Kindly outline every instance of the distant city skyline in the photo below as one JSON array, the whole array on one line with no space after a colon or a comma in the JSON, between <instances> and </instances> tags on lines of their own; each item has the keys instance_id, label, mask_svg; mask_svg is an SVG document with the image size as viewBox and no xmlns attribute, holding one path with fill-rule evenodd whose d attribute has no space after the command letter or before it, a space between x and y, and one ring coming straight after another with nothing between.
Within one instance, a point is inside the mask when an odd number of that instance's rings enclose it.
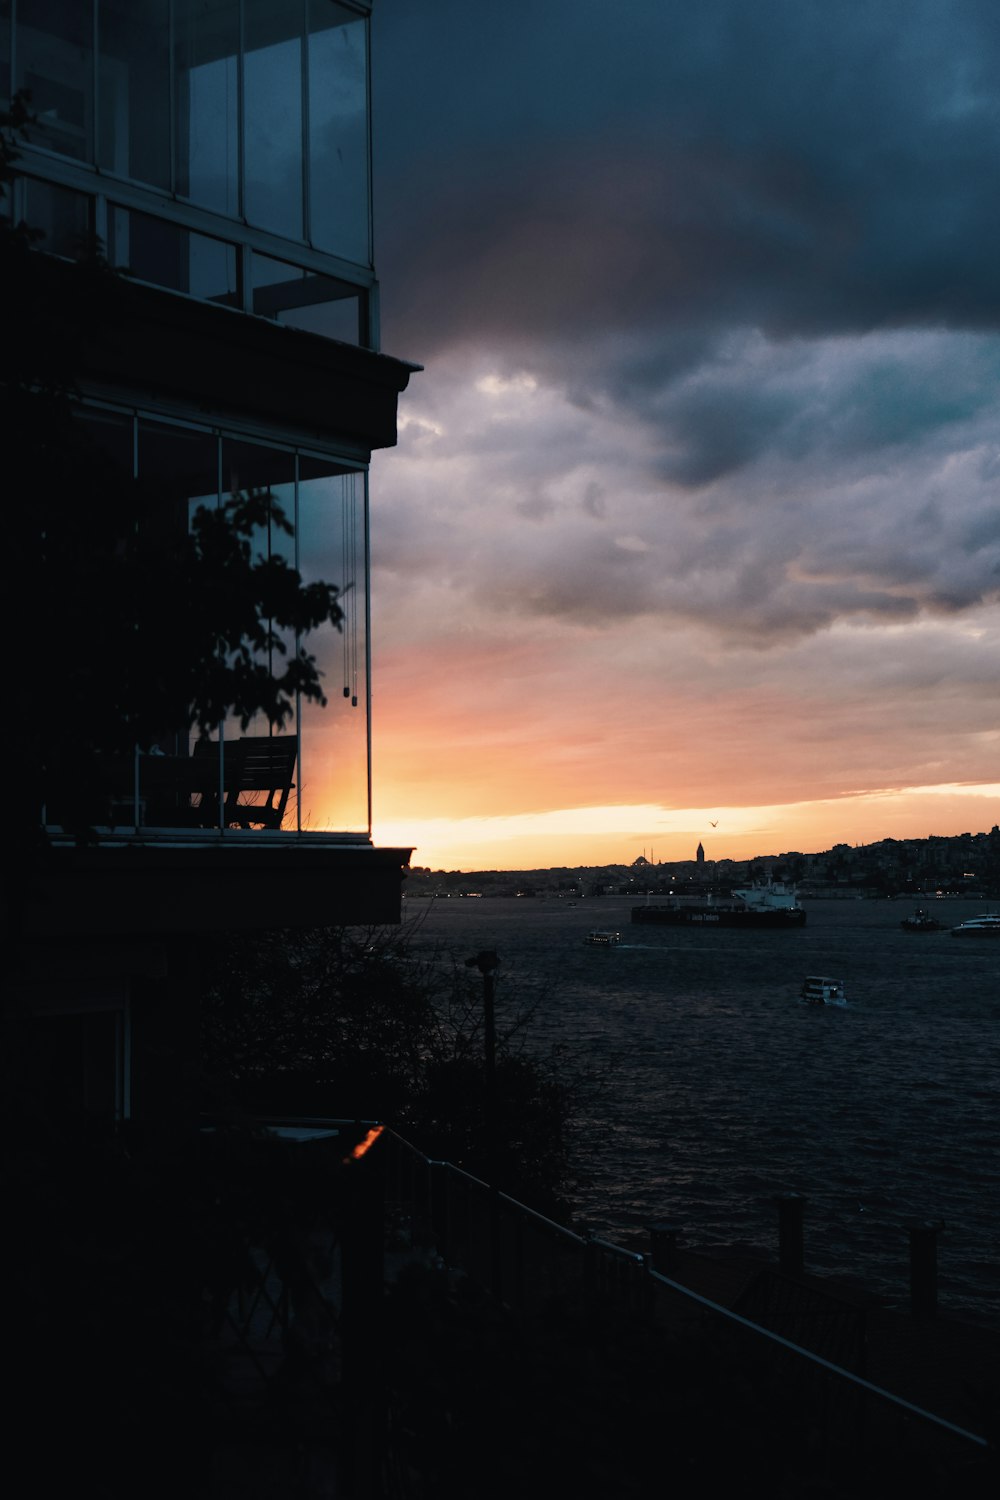
<instances>
[{"instance_id":1,"label":"distant city skyline","mask_svg":"<svg viewBox=\"0 0 1000 1500\"><path fill-rule=\"evenodd\" d=\"M378 838L416 846L419 863L518 867L552 856L569 864L615 859L650 844L671 859L703 839L707 855L954 833L993 825L998 789L1000 286L996 271L1000 40L995 11L972 0L866 6L863 25L845 24L842 6L716 0L605 7L588 0L549 0L525 18L508 4L381 0L375 8L376 232L384 347L425 365L407 389L397 450L375 456L372 491L375 827Z\"/></svg>"},{"instance_id":2,"label":"distant city skyline","mask_svg":"<svg viewBox=\"0 0 1000 1500\"><path fill-rule=\"evenodd\" d=\"M992 890L1000 887L1000 825L987 830L970 830L958 835L933 835L910 839L887 838L865 843L838 842L818 850L764 848L737 860L726 856L702 857L702 845L676 859L663 859L651 849L629 858L574 864L546 861L533 865L509 867L481 864L458 866L433 866L414 861L410 872L418 884L442 875L451 881L467 876L501 880L506 876L579 878L607 873L614 879L621 873L640 883L667 878L705 882L761 877L761 870L783 879L822 884L832 877L835 883L864 881L868 877L891 881L930 880L938 883L955 879L962 887L978 880Z\"/></svg>"},{"instance_id":3,"label":"distant city skyline","mask_svg":"<svg viewBox=\"0 0 1000 1500\"><path fill-rule=\"evenodd\" d=\"M663 808L580 808L504 817L389 821L376 820L376 834L384 841L416 845L412 863L442 869L525 869L559 866L629 864L641 853L665 863L694 859L698 842L704 846L706 860L741 860L792 850L812 854L839 844L871 844L887 838L902 840L986 832L1000 819L1000 788L998 784L980 791L927 789L904 796L874 795L789 807L718 809L718 828L712 828L706 810L670 810Z\"/></svg>"}]
</instances>

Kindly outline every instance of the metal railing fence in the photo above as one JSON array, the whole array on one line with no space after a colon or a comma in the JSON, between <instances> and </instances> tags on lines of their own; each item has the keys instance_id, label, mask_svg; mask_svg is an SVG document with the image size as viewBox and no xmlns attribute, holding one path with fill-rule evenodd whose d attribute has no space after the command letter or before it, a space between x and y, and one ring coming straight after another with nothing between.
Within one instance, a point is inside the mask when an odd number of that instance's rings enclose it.
<instances>
[{"instance_id":1,"label":"metal railing fence","mask_svg":"<svg viewBox=\"0 0 1000 1500\"><path fill-rule=\"evenodd\" d=\"M609 1308L621 1319L636 1320L662 1333L666 1359L696 1350L698 1359L725 1371L727 1382L743 1381L760 1396L767 1390L773 1403L815 1430L830 1449L860 1449L875 1443L898 1454L988 1452L988 1439L874 1384L862 1375L743 1315L717 1303L654 1269L650 1258L600 1238L582 1235L551 1220L450 1163L430 1159L389 1129L384 1134L386 1204L397 1217L409 1213L420 1242L434 1247L444 1264L493 1294L514 1314L532 1315L556 1299Z\"/></svg>"}]
</instances>

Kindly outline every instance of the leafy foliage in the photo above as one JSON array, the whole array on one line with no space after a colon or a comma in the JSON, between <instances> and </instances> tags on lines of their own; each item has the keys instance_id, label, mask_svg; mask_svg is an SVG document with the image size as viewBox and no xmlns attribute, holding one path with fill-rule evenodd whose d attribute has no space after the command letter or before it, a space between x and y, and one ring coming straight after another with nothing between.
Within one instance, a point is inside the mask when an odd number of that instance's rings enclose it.
<instances>
[{"instance_id":1,"label":"leafy foliage","mask_svg":"<svg viewBox=\"0 0 1000 1500\"><path fill-rule=\"evenodd\" d=\"M485 1082L482 993L479 979L446 953L418 954L413 924L396 929L320 929L308 933L245 935L218 950L203 1002L205 1063L217 1086L225 1080L241 1105L267 1112L383 1119L432 1157L448 1159L479 1176L486 1176L490 1156L484 1112ZM530 1046L530 1013L505 1000L501 983L497 1009L496 1088L496 1168L500 1187L544 1212L564 1216L571 1177L571 1124L579 1097L593 1082L562 1055L543 1054Z\"/></svg>"}]
</instances>

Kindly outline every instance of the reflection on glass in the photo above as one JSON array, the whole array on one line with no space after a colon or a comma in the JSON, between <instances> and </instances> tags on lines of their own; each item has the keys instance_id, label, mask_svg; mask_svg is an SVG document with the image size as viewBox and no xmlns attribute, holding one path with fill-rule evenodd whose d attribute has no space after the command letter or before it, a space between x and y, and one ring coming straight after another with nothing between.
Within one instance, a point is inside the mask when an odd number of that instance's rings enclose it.
<instances>
[{"instance_id":1,"label":"reflection on glass","mask_svg":"<svg viewBox=\"0 0 1000 1500\"><path fill-rule=\"evenodd\" d=\"M298 726L294 699L291 715L280 722L259 709L244 726L241 717L233 714L222 727L228 786L224 815L227 826L295 829L298 821ZM254 563L283 563L291 569L296 565L294 454L257 444L225 439L223 446L223 498L255 491L265 502L265 518L249 538ZM272 679L282 677L297 648L293 633L268 620L268 644L250 652L250 661Z\"/></svg>"},{"instance_id":2,"label":"reflection on glass","mask_svg":"<svg viewBox=\"0 0 1000 1500\"><path fill-rule=\"evenodd\" d=\"M245 162L245 211L248 220L255 225L295 240L303 237L302 161L303 157L301 7L286 7L278 18L271 8L251 6L245 12L244 98Z\"/></svg>"},{"instance_id":3,"label":"reflection on glass","mask_svg":"<svg viewBox=\"0 0 1000 1500\"><path fill-rule=\"evenodd\" d=\"M339 585L344 616L340 633L330 628L309 638L307 646L323 670L327 708L304 702L299 716L303 750L302 827L314 831L333 831L366 835L369 831L367 661L367 609L365 531L365 476L324 461L301 458L299 494L299 566L305 582L319 579Z\"/></svg>"},{"instance_id":4,"label":"reflection on glass","mask_svg":"<svg viewBox=\"0 0 1000 1500\"><path fill-rule=\"evenodd\" d=\"M360 264L370 263L368 155L367 22L344 7L325 0L310 0L308 56L309 80L310 214L310 240L316 247Z\"/></svg>"},{"instance_id":5,"label":"reflection on glass","mask_svg":"<svg viewBox=\"0 0 1000 1500\"><path fill-rule=\"evenodd\" d=\"M191 295L206 300L212 300L231 306L239 306L236 247L205 236L192 233L188 235L188 285L186 289Z\"/></svg>"},{"instance_id":6,"label":"reflection on glass","mask_svg":"<svg viewBox=\"0 0 1000 1500\"><path fill-rule=\"evenodd\" d=\"M360 341L361 299L357 287L257 253L251 255L252 309L257 315L269 317L284 325L303 329L357 345Z\"/></svg>"},{"instance_id":7,"label":"reflection on glass","mask_svg":"<svg viewBox=\"0 0 1000 1500\"><path fill-rule=\"evenodd\" d=\"M15 87L28 92L35 123L31 128L30 140L64 155L89 161L93 159L93 0L19 0L17 8L16 52L17 69Z\"/></svg>"},{"instance_id":8,"label":"reflection on glass","mask_svg":"<svg viewBox=\"0 0 1000 1500\"><path fill-rule=\"evenodd\" d=\"M338 295L335 300L321 301L307 306L288 309L278 314L278 321L287 326L293 327L356 346L362 341L360 325L361 299L355 288L347 295Z\"/></svg>"},{"instance_id":9,"label":"reflection on glass","mask_svg":"<svg viewBox=\"0 0 1000 1500\"><path fill-rule=\"evenodd\" d=\"M24 179L25 195L25 220L32 228L41 232L40 247L48 253L70 259L78 258L87 246L91 228L91 200L88 196L35 179Z\"/></svg>"},{"instance_id":10,"label":"reflection on glass","mask_svg":"<svg viewBox=\"0 0 1000 1500\"><path fill-rule=\"evenodd\" d=\"M108 257L111 264L144 281L197 297L233 306L238 306L237 255L233 245L191 232L169 221L113 206L108 213Z\"/></svg>"},{"instance_id":11,"label":"reflection on glass","mask_svg":"<svg viewBox=\"0 0 1000 1500\"><path fill-rule=\"evenodd\" d=\"M218 502L218 439L210 433L149 421L140 421L138 436L138 468L142 509L140 521L140 543L152 552L169 550L188 531L189 515L202 503L214 509ZM155 729L137 757L140 822L148 826L170 828L211 828L218 823L218 767L213 762L194 758L194 738L186 722L170 722L168 718ZM164 629L177 634L177 620L163 620ZM150 704L155 700L155 685L142 683L141 688L150 692ZM186 600L177 600L178 612L189 606Z\"/></svg>"},{"instance_id":12,"label":"reflection on glass","mask_svg":"<svg viewBox=\"0 0 1000 1500\"><path fill-rule=\"evenodd\" d=\"M98 161L105 170L168 190L171 185L170 136L170 93L169 0L101 0L98 13L99 81Z\"/></svg>"},{"instance_id":13,"label":"reflection on glass","mask_svg":"<svg viewBox=\"0 0 1000 1500\"><path fill-rule=\"evenodd\" d=\"M123 672L128 684L127 713L144 726L141 746L120 745L113 756L108 816L112 826L237 835L275 830L332 832L364 837L369 835L366 476L334 460L299 456L288 451L162 421L97 411L81 413L80 428L119 475L138 477L138 541L148 560L186 543L199 509L214 514L231 496L251 493L264 504L249 544L252 559L297 568L305 583L321 581L338 587L343 628L327 623L300 641L276 625L270 638L248 641L246 598L223 562L203 619L231 642L243 639L244 665L261 673L255 691L283 674L298 647L316 659L327 704L292 700L292 715L281 721L261 708L245 724L236 712L206 735L188 723L188 695L194 693L191 669L203 673L203 685L214 677L214 644L208 650L190 585L181 585L176 599L162 591L175 588L174 575L153 570L146 582L156 593L155 609L143 608ZM58 794L49 805L53 823L59 823ZM189 616L194 626L190 641L185 638ZM279 524L279 507L290 525Z\"/></svg>"},{"instance_id":14,"label":"reflection on glass","mask_svg":"<svg viewBox=\"0 0 1000 1500\"><path fill-rule=\"evenodd\" d=\"M210 6L203 0L174 0L174 60L175 166L177 192L202 206L234 218L240 213L238 175L238 72L239 16L238 0L214 0Z\"/></svg>"},{"instance_id":15,"label":"reflection on glass","mask_svg":"<svg viewBox=\"0 0 1000 1500\"><path fill-rule=\"evenodd\" d=\"M0 101L7 105L11 94L11 53L10 49L11 33L10 23L11 11L10 0L0 0Z\"/></svg>"}]
</instances>

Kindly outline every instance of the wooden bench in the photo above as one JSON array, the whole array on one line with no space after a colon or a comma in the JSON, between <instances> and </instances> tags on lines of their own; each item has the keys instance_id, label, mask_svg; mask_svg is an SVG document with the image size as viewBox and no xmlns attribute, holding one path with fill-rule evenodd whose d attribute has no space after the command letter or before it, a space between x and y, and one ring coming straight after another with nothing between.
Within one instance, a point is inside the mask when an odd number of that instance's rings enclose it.
<instances>
[{"instance_id":1,"label":"wooden bench","mask_svg":"<svg viewBox=\"0 0 1000 1500\"><path fill-rule=\"evenodd\" d=\"M298 751L298 735L274 736L250 736L222 742L223 826L280 828L293 787ZM217 741L202 740L195 743L192 761L199 765L200 819L204 827L218 825L218 777L217 770L220 758L220 747ZM253 794L267 794L263 801L252 801Z\"/></svg>"}]
</instances>

